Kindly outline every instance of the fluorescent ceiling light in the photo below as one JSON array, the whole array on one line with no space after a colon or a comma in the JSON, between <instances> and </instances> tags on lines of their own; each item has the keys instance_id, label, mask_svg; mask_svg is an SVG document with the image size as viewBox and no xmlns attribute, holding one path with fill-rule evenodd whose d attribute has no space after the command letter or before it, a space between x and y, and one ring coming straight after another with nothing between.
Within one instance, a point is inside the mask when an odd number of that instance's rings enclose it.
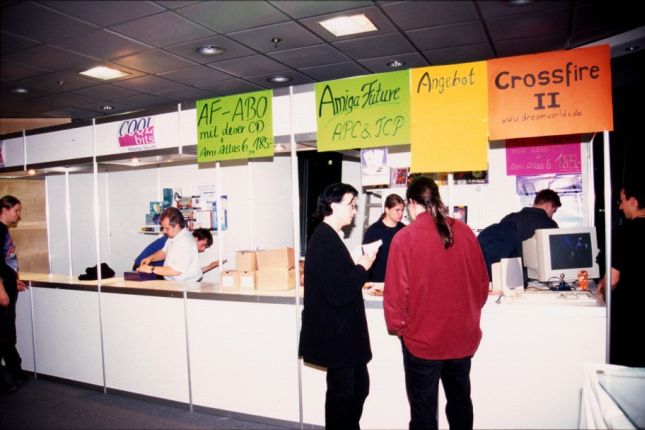
<instances>
[{"instance_id":1,"label":"fluorescent ceiling light","mask_svg":"<svg viewBox=\"0 0 645 430\"><path fill-rule=\"evenodd\" d=\"M111 68L102 66L99 66L79 73L80 74L103 80L109 80L129 76L129 74L116 69Z\"/></svg>"},{"instance_id":2,"label":"fluorescent ceiling light","mask_svg":"<svg viewBox=\"0 0 645 430\"><path fill-rule=\"evenodd\" d=\"M323 27L337 37L367 32L376 31L377 29L371 21L363 14L358 14L360 15L342 16L318 22Z\"/></svg>"}]
</instances>

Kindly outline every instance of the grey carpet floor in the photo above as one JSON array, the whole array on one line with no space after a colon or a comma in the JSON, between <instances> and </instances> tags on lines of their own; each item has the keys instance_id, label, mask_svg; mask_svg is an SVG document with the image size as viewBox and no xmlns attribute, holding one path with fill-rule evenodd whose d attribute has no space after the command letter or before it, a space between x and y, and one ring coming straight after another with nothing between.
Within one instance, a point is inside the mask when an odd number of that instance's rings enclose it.
<instances>
[{"instance_id":1,"label":"grey carpet floor","mask_svg":"<svg viewBox=\"0 0 645 430\"><path fill-rule=\"evenodd\" d=\"M104 394L98 391L40 378L28 380L19 391L11 395L0 393L0 429L6 430L17 429L41 429L45 430L64 429L223 429L282 429L287 428L277 426L219 416L201 412L191 412L187 408L176 407L114 394Z\"/></svg>"}]
</instances>

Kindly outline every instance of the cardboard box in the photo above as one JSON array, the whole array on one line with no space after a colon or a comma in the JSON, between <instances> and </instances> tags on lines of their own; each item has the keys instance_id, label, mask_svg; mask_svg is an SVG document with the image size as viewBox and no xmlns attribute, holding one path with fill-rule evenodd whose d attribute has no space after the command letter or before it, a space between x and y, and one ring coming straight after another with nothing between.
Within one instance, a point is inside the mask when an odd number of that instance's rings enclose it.
<instances>
[{"instance_id":1,"label":"cardboard box","mask_svg":"<svg viewBox=\"0 0 645 430\"><path fill-rule=\"evenodd\" d=\"M258 270L256 273L256 290L273 291L286 291L295 288L295 270L292 268L288 269L272 269Z\"/></svg>"},{"instance_id":2,"label":"cardboard box","mask_svg":"<svg viewBox=\"0 0 645 430\"><path fill-rule=\"evenodd\" d=\"M258 269L257 258L256 251L244 250L242 251L237 251L235 259L236 266L236 270L241 271L254 271Z\"/></svg>"},{"instance_id":3,"label":"cardboard box","mask_svg":"<svg viewBox=\"0 0 645 430\"><path fill-rule=\"evenodd\" d=\"M256 289L256 273L258 272L252 271L239 271L239 276L240 282L239 280L241 290L252 290Z\"/></svg>"},{"instance_id":4,"label":"cardboard box","mask_svg":"<svg viewBox=\"0 0 645 430\"><path fill-rule=\"evenodd\" d=\"M294 252L293 248L289 247L275 249L263 250L257 250L257 258L258 270L277 269L287 269L295 267Z\"/></svg>"},{"instance_id":5,"label":"cardboard box","mask_svg":"<svg viewBox=\"0 0 645 430\"><path fill-rule=\"evenodd\" d=\"M240 272L236 270L224 270L221 275L221 287L228 289L240 289Z\"/></svg>"}]
</instances>

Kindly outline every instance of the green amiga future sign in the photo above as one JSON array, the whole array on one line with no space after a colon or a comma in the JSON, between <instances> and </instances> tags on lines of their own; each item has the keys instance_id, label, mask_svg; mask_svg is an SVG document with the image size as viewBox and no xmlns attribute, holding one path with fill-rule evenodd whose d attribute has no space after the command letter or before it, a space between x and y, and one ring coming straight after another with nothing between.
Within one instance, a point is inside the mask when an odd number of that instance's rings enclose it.
<instances>
[{"instance_id":1,"label":"green amiga future sign","mask_svg":"<svg viewBox=\"0 0 645 430\"><path fill-rule=\"evenodd\" d=\"M198 162L203 162L274 156L274 141L272 123L272 90L264 90L255 92L196 101L198 156Z\"/></svg>"},{"instance_id":2,"label":"green amiga future sign","mask_svg":"<svg viewBox=\"0 0 645 430\"><path fill-rule=\"evenodd\" d=\"M401 71L316 83L315 88L317 124L317 145L319 151L329 151L345 149L377 147L410 143L409 70Z\"/></svg>"}]
</instances>

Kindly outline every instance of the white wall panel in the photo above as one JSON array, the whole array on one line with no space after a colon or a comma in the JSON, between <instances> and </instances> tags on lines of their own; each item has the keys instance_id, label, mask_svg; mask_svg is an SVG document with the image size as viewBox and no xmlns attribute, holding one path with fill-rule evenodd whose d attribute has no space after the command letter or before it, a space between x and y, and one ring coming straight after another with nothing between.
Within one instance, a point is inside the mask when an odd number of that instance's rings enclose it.
<instances>
[{"instance_id":1,"label":"white wall panel","mask_svg":"<svg viewBox=\"0 0 645 430\"><path fill-rule=\"evenodd\" d=\"M10 139L2 140L2 155L4 162L4 167L23 166L25 161L24 158L24 144L23 137L19 137Z\"/></svg>"},{"instance_id":2,"label":"white wall panel","mask_svg":"<svg viewBox=\"0 0 645 430\"><path fill-rule=\"evenodd\" d=\"M49 208L48 233L50 265L50 272L58 274L68 274L69 261L68 248L68 235L66 219L65 200L65 175L53 175L47 177L47 201Z\"/></svg>"},{"instance_id":3,"label":"white wall panel","mask_svg":"<svg viewBox=\"0 0 645 430\"><path fill-rule=\"evenodd\" d=\"M82 127L27 136L27 163L31 164L88 157L92 157L93 153L92 126Z\"/></svg>"}]
</instances>

